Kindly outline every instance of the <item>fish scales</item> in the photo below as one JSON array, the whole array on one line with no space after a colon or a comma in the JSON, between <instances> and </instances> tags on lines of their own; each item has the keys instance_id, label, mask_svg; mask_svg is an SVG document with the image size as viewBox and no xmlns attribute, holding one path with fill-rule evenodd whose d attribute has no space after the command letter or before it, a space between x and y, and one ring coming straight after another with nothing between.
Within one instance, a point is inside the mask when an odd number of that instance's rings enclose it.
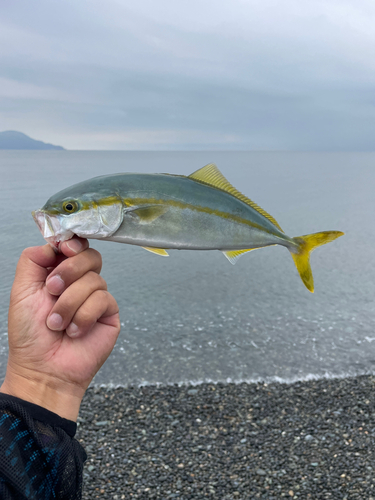
<instances>
[{"instance_id":1,"label":"fish scales","mask_svg":"<svg viewBox=\"0 0 375 500\"><path fill-rule=\"evenodd\" d=\"M227 193L206 185L200 184L186 177L166 175L124 174L111 179L115 188L117 183L119 195L126 190L127 196L123 199L125 204L131 203L136 206L149 205L159 205L167 208L166 212L149 224L140 224L136 217L132 217L132 211L125 212L123 221L117 232L110 237L110 241L115 241L166 248L207 250L218 249L244 249L250 246L264 246L273 244L286 237L274 225L251 207Z\"/></svg>"}]
</instances>

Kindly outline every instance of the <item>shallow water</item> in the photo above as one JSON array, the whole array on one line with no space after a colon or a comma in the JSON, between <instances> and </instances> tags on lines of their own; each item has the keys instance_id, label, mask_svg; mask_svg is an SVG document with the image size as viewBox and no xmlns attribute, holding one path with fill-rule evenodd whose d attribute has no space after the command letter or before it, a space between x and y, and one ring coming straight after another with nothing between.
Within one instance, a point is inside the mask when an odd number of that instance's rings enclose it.
<instances>
[{"instance_id":1,"label":"shallow water","mask_svg":"<svg viewBox=\"0 0 375 500\"><path fill-rule=\"evenodd\" d=\"M39 208L51 194L67 186L93 176L118 172L166 172L187 175L209 162L215 162L231 183L274 216L286 233L292 236L324 230L343 230L345 236L313 253L311 261L315 282L315 294L310 294L301 282L288 251L280 247L272 247L245 255L233 267L220 252L170 251L170 258L161 258L138 247L106 242L91 242L103 255L103 274L119 304L123 326L119 340L109 360L95 379L96 383L128 385L142 383L179 383L189 381L294 380L325 376L341 376L375 372L374 293L375 289L374 226L375 153L145 152L0 151L0 221L2 258L0 262L0 376L5 374L7 350L7 306L16 263L23 248L44 242L30 214L31 210Z\"/></svg>"}]
</instances>

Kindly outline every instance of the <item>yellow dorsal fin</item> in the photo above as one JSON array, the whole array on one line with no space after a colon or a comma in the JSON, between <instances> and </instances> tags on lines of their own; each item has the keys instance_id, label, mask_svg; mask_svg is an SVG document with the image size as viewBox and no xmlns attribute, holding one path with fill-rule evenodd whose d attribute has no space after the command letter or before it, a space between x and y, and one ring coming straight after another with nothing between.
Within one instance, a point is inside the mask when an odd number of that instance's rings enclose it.
<instances>
[{"instance_id":1,"label":"yellow dorsal fin","mask_svg":"<svg viewBox=\"0 0 375 500\"><path fill-rule=\"evenodd\" d=\"M161 256L165 256L165 257L169 256L169 255L165 249L156 248L148 247L141 247L148 251L156 254Z\"/></svg>"},{"instance_id":2,"label":"yellow dorsal fin","mask_svg":"<svg viewBox=\"0 0 375 500\"><path fill-rule=\"evenodd\" d=\"M283 231L277 222L273 217L251 200L240 192L233 186L230 183L219 170L215 164L212 163L205 166L191 174L187 177L189 178L222 190L230 194L250 206L270 221L281 231Z\"/></svg>"}]
</instances>

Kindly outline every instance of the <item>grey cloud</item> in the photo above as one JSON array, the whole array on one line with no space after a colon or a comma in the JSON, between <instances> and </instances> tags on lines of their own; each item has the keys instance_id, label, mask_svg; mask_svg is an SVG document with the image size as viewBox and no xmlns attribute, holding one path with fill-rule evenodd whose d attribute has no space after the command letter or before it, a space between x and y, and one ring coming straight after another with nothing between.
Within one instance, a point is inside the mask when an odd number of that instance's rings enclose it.
<instances>
[{"instance_id":1,"label":"grey cloud","mask_svg":"<svg viewBox=\"0 0 375 500\"><path fill-rule=\"evenodd\" d=\"M374 150L375 109L373 100L375 81L374 35L369 29L375 10L371 4L363 2L360 9L354 1L346 4L331 1L321 4L307 3L305 14L299 2L288 0L281 11L279 2L268 0L263 3L263 13L256 2L232 1L230 10L208 0L189 3L191 11L179 3L162 0L156 4L147 0L136 5L125 1L62 2L41 0L33 6L26 1L9 4L3 9L0 24L7 32L7 48L0 42L0 76L11 86L14 81L18 86L14 96L0 92L0 118L5 127L30 132L30 126L47 133L41 139L59 143L58 134L62 134L74 147L121 147L121 133L143 130L163 133L162 148L190 148L360 150ZM89 133L117 137L112 143L88 140ZM181 131L181 143L172 133L170 142L165 142L166 131ZM141 143L142 147L156 148L155 143ZM200 134L202 141L194 142L195 134ZM201 14L194 24L194 11ZM82 146L76 144L81 133ZM222 146L221 137L229 138Z\"/></svg>"}]
</instances>

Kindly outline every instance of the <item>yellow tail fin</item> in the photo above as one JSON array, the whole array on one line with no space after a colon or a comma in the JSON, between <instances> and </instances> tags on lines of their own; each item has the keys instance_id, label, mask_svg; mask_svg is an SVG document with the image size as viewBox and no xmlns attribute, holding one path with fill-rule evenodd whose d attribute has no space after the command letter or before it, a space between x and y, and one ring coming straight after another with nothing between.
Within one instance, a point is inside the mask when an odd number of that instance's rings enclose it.
<instances>
[{"instance_id":1,"label":"yellow tail fin","mask_svg":"<svg viewBox=\"0 0 375 500\"><path fill-rule=\"evenodd\" d=\"M302 280L305 285L310 292L314 293L314 282L309 260L310 253L317 247L330 242L345 234L339 231L326 231L293 238L294 242L298 245L298 249L290 249L294 262Z\"/></svg>"}]
</instances>

